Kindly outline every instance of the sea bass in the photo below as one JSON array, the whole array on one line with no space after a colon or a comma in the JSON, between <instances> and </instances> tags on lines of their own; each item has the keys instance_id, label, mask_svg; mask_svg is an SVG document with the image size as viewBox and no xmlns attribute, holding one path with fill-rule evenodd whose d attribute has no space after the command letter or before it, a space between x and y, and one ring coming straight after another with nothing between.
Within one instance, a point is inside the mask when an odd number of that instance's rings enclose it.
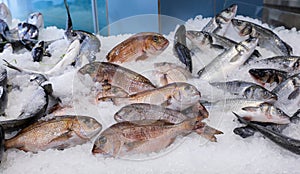
<instances>
[{"instance_id":1,"label":"sea bass","mask_svg":"<svg viewBox=\"0 0 300 174\"><path fill-rule=\"evenodd\" d=\"M97 82L105 85L108 84L121 88L127 92L127 93L131 94L143 91L145 90L154 89L155 87L147 78L139 74L121 66L114 64L106 62L95 62L84 65L78 72L79 76L79 77L83 82L84 75L88 75L92 78L93 82Z\"/></svg>"},{"instance_id":2,"label":"sea bass","mask_svg":"<svg viewBox=\"0 0 300 174\"><path fill-rule=\"evenodd\" d=\"M280 39L280 37L270 30L265 28L261 26L250 22L237 19L233 19L231 20L233 25L237 30L239 34L239 35L243 36L248 35L251 31L248 29L254 28L258 35L257 36L259 40L258 42L258 46L270 50L279 56L288 56L292 54L292 47L287 44L287 43Z\"/></svg>"},{"instance_id":3,"label":"sea bass","mask_svg":"<svg viewBox=\"0 0 300 174\"><path fill-rule=\"evenodd\" d=\"M167 47L169 45L169 41L162 35L158 33L150 32L141 32L143 33L138 33L130 37L122 42L116 46L108 53L106 57L109 63L110 62L118 62L122 63L124 62L141 60L161 54Z\"/></svg>"},{"instance_id":4,"label":"sea bass","mask_svg":"<svg viewBox=\"0 0 300 174\"><path fill-rule=\"evenodd\" d=\"M257 38L250 38L246 40L241 42L237 45L224 52L218 56L206 66L198 72L199 78L210 82L217 81L224 81L232 71L236 69L240 66L245 62L247 61L247 60L253 52L257 44L258 40Z\"/></svg>"},{"instance_id":5,"label":"sea bass","mask_svg":"<svg viewBox=\"0 0 300 174\"><path fill-rule=\"evenodd\" d=\"M99 123L93 118L85 116L61 116L46 120L40 121L31 125L20 132L14 137L6 141L5 144L6 149L12 148L16 148L22 150L32 152L36 152L46 150L51 148L56 149L63 149L85 143L89 141L100 132L101 128L101 124Z\"/></svg>"},{"instance_id":6,"label":"sea bass","mask_svg":"<svg viewBox=\"0 0 300 174\"><path fill-rule=\"evenodd\" d=\"M235 16L237 11L237 7L239 7L235 4L234 4L227 8L222 11L209 21L209 22L202 30L202 31L214 33L218 34L223 36L226 31L228 27L231 22L231 18L232 20Z\"/></svg>"},{"instance_id":7,"label":"sea bass","mask_svg":"<svg viewBox=\"0 0 300 174\"><path fill-rule=\"evenodd\" d=\"M279 84L288 78L288 73L285 71L283 71L275 69L251 69L248 71L252 78L258 83L263 86L266 84L272 85L275 84Z\"/></svg>"},{"instance_id":8,"label":"sea bass","mask_svg":"<svg viewBox=\"0 0 300 174\"><path fill-rule=\"evenodd\" d=\"M200 95L200 93L195 86L192 85L187 83L183 83L177 82L179 83L172 83L165 86L154 89L152 89L134 94L130 95L127 97L118 97L112 98L112 102L113 101L115 105L127 104L138 103L146 103L150 104L161 105L167 108L168 108L181 111L194 104L200 100L201 93Z\"/></svg>"},{"instance_id":9,"label":"sea bass","mask_svg":"<svg viewBox=\"0 0 300 174\"><path fill-rule=\"evenodd\" d=\"M96 140L93 148L91 153L95 154L99 153L105 156L114 157L121 157L126 155L137 154L141 153L145 154L153 152L158 152L167 147L171 145L178 136L186 136L191 133L194 132L205 135L209 135L211 141L216 141L215 135L223 133L222 132L212 128L213 129L206 130L206 124L201 122L197 122L197 118L190 118L178 124L175 124L167 122L163 120L153 121L155 120L148 120L148 123L143 120L142 123L136 122L123 122L117 123L102 132Z\"/></svg>"}]
</instances>

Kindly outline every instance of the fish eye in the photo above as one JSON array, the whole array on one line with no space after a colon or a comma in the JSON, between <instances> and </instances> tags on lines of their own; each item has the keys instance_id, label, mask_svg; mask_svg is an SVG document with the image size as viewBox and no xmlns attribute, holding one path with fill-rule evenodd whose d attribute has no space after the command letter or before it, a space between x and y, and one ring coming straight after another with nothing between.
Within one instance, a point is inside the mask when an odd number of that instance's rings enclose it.
<instances>
[{"instance_id":1,"label":"fish eye","mask_svg":"<svg viewBox=\"0 0 300 174\"><path fill-rule=\"evenodd\" d=\"M77 33L73 32L72 31L72 35L73 37L77 36Z\"/></svg>"},{"instance_id":2,"label":"fish eye","mask_svg":"<svg viewBox=\"0 0 300 174\"><path fill-rule=\"evenodd\" d=\"M191 88L191 86L186 86L185 85L184 90L190 90Z\"/></svg>"},{"instance_id":3,"label":"fish eye","mask_svg":"<svg viewBox=\"0 0 300 174\"><path fill-rule=\"evenodd\" d=\"M154 42L158 42L159 39L158 36L153 36L152 39Z\"/></svg>"},{"instance_id":4,"label":"fish eye","mask_svg":"<svg viewBox=\"0 0 300 174\"><path fill-rule=\"evenodd\" d=\"M293 66L294 69L298 69L299 67L299 62L298 61L296 62L295 63Z\"/></svg>"},{"instance_id":5,"label":"fish eye","mask_svg":"<svg viewBox=\"0 0 300 174\"><path fill-rule=\"evenodd\" d=\"M107 138L105 136L101 136L98 140L100 143L101 144L105 144L107 142Z\"/></svg>"}]
</instances>

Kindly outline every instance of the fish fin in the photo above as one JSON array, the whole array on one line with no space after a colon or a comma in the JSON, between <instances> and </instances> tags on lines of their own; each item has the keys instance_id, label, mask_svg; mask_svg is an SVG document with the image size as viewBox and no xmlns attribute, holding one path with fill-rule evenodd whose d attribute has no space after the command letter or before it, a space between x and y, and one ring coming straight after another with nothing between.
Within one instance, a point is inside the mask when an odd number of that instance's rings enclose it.
<instances>
[{"instance_id":1,"label":"fish fin","mask_svg":"<svg viewBox=\"0 0 300 174\"><path fill-rule=\"evenodd\" d=\"M205 67L201 69L197 72L199 78L200 76L201 78L201 74L205 71Z\"/></svg>"},{"instance_id":2,"label":"fish fin","mask_svg":"<svg viewBox=\"0 0 300 174\"><path fill-rule=\"evenodd\" d=\"M207 139L212 142L217 142L217 137L216 139L215 135L222 134L223 134L223 132L211 127L206 124L202 122L198 122L195 127L195 129L194 127L196 133Z\"/></svg>"},{"instance_id":3,"label":"fish fin","mask_svg":"<svg viewBox=\"0 0 300 174\"><path fill-rule=\"evenodd\" d=\"M249 123L250 122L246 120L234 112L232 112L238 119L242 124L244 124L248 125Z\"/></svg>"},{"instance_id":4,"label":"fish fin","mask_svg":"<svg viewBox=\"0 0 300 174\"><path fill-rule=\"evenodd\" d=\"M239 56L233 56L235 57L231 58L229 62L236 62L239 58Z\"/></svg>"},{"instance_id":5,"label":"fish fin","mask_svg":"<svg viewBox=\"0 0 300 174\"><path fill-rule=\"evenodd\" d=\"M298 116L300 113L300 109L298 109L293 115L290 119L292 123L298 123L300 121L300 117Z\"/></svg>"},{"instance_id":6,"label":"fish fin","mask_svg":"<svg viewBox=\"0 0 300 174\"><path fill-rule=\"evenodd\" d=\"M246 138L254 135L255 131L256 130L249 126L245 126L243 127L239 127L234 129L233 132L237 135L238 135L243 138Z\"/></svg>"},{"instance_id":7,"label":"fish fin","mask_svg":"<svg viewBox=\"0 0 300 174\"><path fill-rule=\"evenodd\" d=\"M163 74L160 78L160 85L164 86L168 84L168 81L166 75L167 77L167 74Z\"/></svg>"},{"instance_id":8,"label":"fish fin","mask_svg":"<svg viewBox=\"0 0 300 174\"><path fill-rule=\"evenodd\" d=\"M140 141L136 141L132 142L124 143L124 146L128 149L126 151L128 152L133 150L134 149L135 149L140 146L147 142L149 140L144 140Z\"/></svg>"},{"instance_id":9,"label":"fish fin","mask_svg":"<svg viewBox=\"0 0 300 174\"><path fill-rule=\"evenodd\" d=\"M147 56L144 52L144 54L140 56L137 58L136 57L136 61L141 61L146 59L150 56Z\"/></svg>"},{"instance_id":10,"label":"fish fin","mask_svg":"<svg viewBox=\"0 0 300 174\"><path fill-rule=\"evenodd\" d=\"M288 97L288 100L292 100L296 98L298 97L296 96L298 96L300 92L300 88L298 86L293 92L292 91Z\"/></svg>"},{"instance_id":11,"label":"fish fin","mask_svg":"<svg viewBox=\"0 0 300 174\"><path fill-rule=\"evenodd\" d=\"M222 45L212 44L211 43L211 47L214 48L219 49L223 49L221 50L225 49Z\"/></svg>"},{"instance_id":12,"label":"fish fin","mask_svg":"<svg viewBox=\"0 0 300 174\"><path fill-rule=\"evenodd\" d=\"M254 50L251 57L254 56L258 58L262 56L258 50Z\"/></svg>"},{"instance_id":13,"label":"fish fin","mask_svg":"<svg viewBox=\"0 0 300 174\"><path fill-rule=\"evenodd\" d=\"M69 139L73 136L71 131L68 131L55 138L50 141L49 144L51 143L64 142Z\"/></svg>"},{"instance_id":14,"label":"fish fin","mask_svg":"<svg viewBox=\"0 0 300 174\"><path fill-rule=\"evenodd\" d=\"M172 104L171 103L172 98L170 95L167 100L162 103L161 106L166 107Z\"/></svg>"},{"instance_id":15,"label":"fish fin","mask_svg":"<svg viewBox=\"0 0 300 174\"><path fill-rule=\"evenodd\" d=\"M245 107L241 108L242 110L251 112L255 112L258 108L259 107L250 106L249 107Z\"/></svg>"},{"instance_id":16,"label":"fish fin","mask_svg":"<svg viewBox=\"0 0 300 174\"><path fill-rule=\"evenodd\" d=\"M204 119L204 118L208 118L209 114L205 107L200 103L199 102L194 105L185 109L182 111L180 112L182 113L188 117L192 118L197 117L200 119L197 121L200 121Z\"/></svg>"},{"instance_id":17,"label":"fish fin","mask_svg":"<svg viewBox=\"0 0 300 174\"><path fill-rule=\"evenodd\" d=\"M3 59L3 61L7 64L4 66L8 66L6 67L13 69L17 71L22 72L23 70L9 63L7 60Z\"/></svg>"},{"instance_id":18,"label":"fish fin","mask_svg":"<svg viewBox=\"0 0 300 174\"><path fill-rule=\"evenodd\" d=\"M288 55L294 54L293 53L293 49L290 45L283 41L282 41L285 46L286 47L288 51Z\"/></svg>"}]
</instances>

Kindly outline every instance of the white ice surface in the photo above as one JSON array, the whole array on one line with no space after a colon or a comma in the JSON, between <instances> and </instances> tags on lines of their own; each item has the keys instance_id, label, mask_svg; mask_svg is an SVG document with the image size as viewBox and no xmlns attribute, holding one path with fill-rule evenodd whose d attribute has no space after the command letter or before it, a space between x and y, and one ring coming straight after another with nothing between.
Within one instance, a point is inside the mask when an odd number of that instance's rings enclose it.
<instances>
[{"instance_id":1,"label":"white ice surface","mask_svg":"<svg viewBox=\"0 0 300 174\"><path fill-rule=\"evenodd\" d=\"M5 152L5 156L0 167L0 173L9 174L17 173L44 174L50 174L61 173L65 174L100 173L217 173L300 173L300 157L279 147L259 134L249 138L243 139L233 134L232 130L240 125L231 113L217 112L211 111L210 116L207 120L208 124L224 132L224 134L217 137L218 143L211 143L194 134L183 138L179 138L168 148L158 153L130 156L120 159L104 158L100 155L95 156L91 154L93 142L60 151L56 150L49 150L35 154L12 149ZM120 107L115 106L110 102L95 104L95 93L88 88L77 79L76 70L72 67L67 67L62 75L50 77L54 90L54 94L61 97L63 104L75 107L63 113L69 112L94 117L103 125L103 130L115 123L112 116ZM45 57L41 63L33 62L29 52L17 55L5 52L0 54L0 58L4 58L17 66L29 69L44 71L51 69L61 58L67 48L68 43L62 39L49 46L52 58ZM17 117L20 110L32 92L27 76L22 75L17 72L9 70L9 83L19 86L21 90L14 89L9 95L9 100L7 112L9 114L8 119ZM126 63L122 65L140 73L153 80L149 72L153 70L153 63L165 61L181 64L172 51L174 31L166 36L170 41L169 47L158 57L136 62ZM300 33L294 29L288 30L281 27L273 30L285 41L293 47L295 55L300 55ZM189 83L194 84L201 92L203 99L212 100L219 100L224 98L224 93L220 90L212 88L206 83L192 78ZM105 55L117 44L130 36L130 34L106 37L100 37L102 45L101 52L97 54L97 61L105 61ZM52 27L48 27L41 32L41 38L47 40L57 39L63 37L63 30ZM187 30L191 29L200 30L210 19L199 16L194 19L190 19L186 23ZM236 79L253 81L245 70L237 70L231 78ZM299 138L299 125L293 125L283 133ZM238 16L240 18L261 24L260 21L246 17ZM262 49L263 54L268 51Z\"/></svg>"}]
</instances>

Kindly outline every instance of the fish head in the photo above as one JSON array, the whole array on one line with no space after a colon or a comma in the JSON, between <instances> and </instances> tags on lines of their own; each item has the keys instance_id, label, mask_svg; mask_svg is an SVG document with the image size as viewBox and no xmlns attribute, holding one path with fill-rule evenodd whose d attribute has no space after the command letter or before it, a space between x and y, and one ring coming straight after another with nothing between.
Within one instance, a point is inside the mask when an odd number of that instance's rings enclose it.
<instances>
[{"instance_id":1,"label":"fish head","mask_svg":"<svg viewBox=\"0 0 300 174\"><path fill-rule=\"evenodd\" d=\"M276 101L277 99L277 95L269 91L262 87L254 85L255 86L251 86L244 91L244 96L249 99L254 99L268 101Z\"/></svg>"},{"instance_id":2,"label":"fish head","mask_svg":"<svg viewBox=\"0 0 300 174\"><path fill-rule=\"evenodd\" d=\"M225 24L230 22L232 18L233 19L235 17L237 10L237 6L238 5L234 4L229 7L225 9L216 16L216 20L217 24Z\"/></svg>"},{"instance_id":3,"label":"fish head","mask_svg":"<svg viewBox=\"0 0 300 174\"><path fill-rule=\"evenodd\" d=\"M106 135L104 131L96 140L93 147L92 152L94 154L101 154L107 157L115 156L118 153L119 147L120 149L119 144L120 140L118 140L116 136L111 134Z\"/></svg>"},{"instance_id":4,"label":"fish head","mask_svg":"<svg viewBox=\"0 0 300 174\"><path fill-rule=\"evenodd\" d=\"M211 36L208 32L200 31L194 31L190 30L186 32L186 34L187 38L193 42L194 44L201 45L211 45L213 42L213 40Z\"/></svg>"},{"instance_id":5,"label":"fish head","mask_svg":"<svg viewBox=\"0 0 300 174\"><path fill-rule=\"evenodd\" d=\"M259 35L253 26L249 23L248 22L236 19L232 19L231 21L234 27L238 32L240 36L259 37L257 36Z\"/></svg>"},{"instance_id":6,"label":"fish head","mask_svg":"<svg viewBox=\"0 0 300 174\"><path fill-rule=\"evenodd\" d=\"M34 25L39 29L44 28L44 19L42 13L38 12L33 12L35 13L30 14L27 19L27 23Z\"/></svg>"},{"instance_id":7,"label":"fish head","mask_svg":"<svg viewBox=\"0 0 300 174\"><path fill-rule=\"evenodd\" d=\"M265 84L268 80L270 75L266 69L251 69L248 71L252 78L260 84Z\"/></svg>"},{"instance_id":8,"label":"fish head","mask_svg":"<svg viewBox=\"0 0 300 174\"><path fill-rule=\"evenodd\" d=\"M258 38L252 38L253 37L246 39L247 40L241 42L236 45L235 46L235 50L237 51L238 55L243 56L246 58L248 58L252 53L256 47L258 42Z\"/></svg>"},{"instance_id":9,"label":"fish head","mask_svg":"<svg viewBox=\"0 0 300 174\"><path fill-rule=\"evenodd\" d=\"M30 41L39 39L38 38L39 32L38 28L34 25L24 22L23 23L19 23L18 26L18 31L19 39L22 40L28 40Z\"/></svg>"},{"instance_id":10,"label":"fish head","mask_svg":"<svg viewBox=\"0 0 300 174\"><path fill-rule=\"evenodd\" d=\"M163 51L168 47L169 43L168 39L167 39L163 36L162 35L157 33L153 33L146 36L144 43L144 51L149 54L152 55L157 55L161 53Z\"/></svg>"},{"instance_id":11,"label":"fish head","mask_svg":"<svg viewBox=\"0 0 300 174\"><path fill-rule=\"evenodd\" d=\"M298 59L293 63L292 68L292 69L296 71L299 70L300 70L300 59Z\"/></svg>"},{"instance_id":12,"label":"fish head","mask_svg":"<svg viewBox=\"0 0 300 174\"><path fill-rule=\"evenodd\" d=\"M190 84L186 83L177 83L178 86L177 87L175 91L174 89L173 96L174 100L181 106L181 109L186 109L182 107L184 107L187 105L189 105L194 104L200 100L201 94L197 89L196 87Z\"/></svg>"},{"instance_id":13,"label":"fish head","mask_svg":"<svg viewBox=\"0 0 300 174\"><path fill-rule=\"evenodd\" d=\"M91 117L83 116L82 116L79 117L78 115L77 120L78 125L75 125L75 130L79 136L89 139L93 137L98 134L101 130L102 129L102 125L95 119Z\"/></svg>"},{"instance_id":14,"label":"fish head","mask_svg":"<svg viewBox=\"0 0 300 174\"><path fill-rule=\"evenodd\" d=\"M89 83L97 81L101 82L104 78L104 74L99 70L101 69L100 67L101 63L99 62L95 62L84 65L82 68L80 68L77 73L77 74L79 78L82 82Z\"/></svg>"}]
</instances>

